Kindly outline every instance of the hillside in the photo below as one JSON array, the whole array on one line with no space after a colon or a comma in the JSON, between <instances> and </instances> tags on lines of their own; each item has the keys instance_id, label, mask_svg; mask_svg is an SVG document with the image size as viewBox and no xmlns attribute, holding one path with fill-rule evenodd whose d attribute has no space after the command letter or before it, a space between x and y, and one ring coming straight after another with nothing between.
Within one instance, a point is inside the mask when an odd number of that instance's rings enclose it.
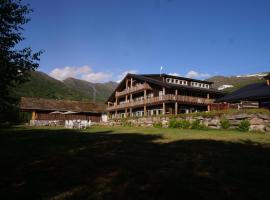
<instances>
[{"instance_id":1,"label":"hillside","mask_svg":"<svg viewBox=\"0 0 270 200\"><path fill-rule=\"evenodd\" d=\"M91 100L96 101L102 102L106 101L109 96L113 91L116 88L117 84L116 82L98 83L93 83L82 80L77 79L73 78L68 78L64 80L63 79L63 83L70 88L77 91L82 92L88 96L89 96Z\"/></svg>"},{"instance_id":2,"label":"hillside","mask_svg":"<svg viewBox=\"0 0 270 200\"><path fill-rule=\"evenodd\" d=\"M87 84L80 84L76 82L74 87L70 84L65 84L71 81L65 81L66 83L55 79L42 72L35 71L30 73L29 81L23 84L16 88L11 89L12 96L17 97L27 96L28 97L36 97L56 99L82 100L93 100L93 97L91 93L86 90L90 90L94 87L83 87ZM109 96L114 88L114 84L107 83L101 84L97 84L96 88L98 91L101 87L105 90L101 92L97 92L96 100L100 102L104 102L107 96ZM75 86L77 87L75 90ZM82 88L81 90L78 88ZM103 87L101 86L106 85Z\"/></svg>"},{"instance_id":3,"label":"hillside","mask_svg":"<svg viewBox=\"0 0 270 200\"><path fill-rule=\"evenodd\" d=\"M224 76L214 76L205 80L209 81L214 82L214 83L213 87L217 89L222 86L229 86L231 85L233 87L226 88L222 91L230 92L234 91L246 85L259 82L263 82L264 80L262 76L232 76L228 77Z\"/></svg>"}]
</instances>

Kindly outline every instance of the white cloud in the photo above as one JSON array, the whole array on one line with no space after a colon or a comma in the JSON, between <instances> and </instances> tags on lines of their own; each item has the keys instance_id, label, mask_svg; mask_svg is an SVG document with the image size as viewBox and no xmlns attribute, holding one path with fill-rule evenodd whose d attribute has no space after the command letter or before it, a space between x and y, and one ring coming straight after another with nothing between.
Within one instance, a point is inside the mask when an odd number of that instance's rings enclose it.
<instances>
[{"instance_id":1,"label":"white cloud","mask_svg":"<svg viewBox=\"0 0 270 200\"><path fill-rule=\"evenodd\" d=\"M182 76L180 74L175 72L176 73L169 73L169 75L174 76Z\"/></svg>"},{"instance_id":2,"label":"white cloud","mask_svg":"<svg viewBox=\"0 0 270 200\"><path fill-rule=\"evenodd\" d=\"M110 73L102 72L98 72L96 73L90 73L83 75L82 75L81 79L86 80L84 81L95 82L104 82L110 80L108 79L112 77L112 74Z\"/></svg>"},{"instance_id":3,"label":"white cloud","mask_svg":"<svg viewBox=\"0 0 270 200\"><path fill-rule=\"evenodd\" d=\"M121 82L124 77L129 73L136 74L137 72L137 70L128 70L121 73L121 74L117 76L117 81L118 83Z\"/></svg>"},{"instance_id":4,"label":"white cloud","mask_svg":"<svg viewBox=\"0 0 270 200\"><path fill-rule=\"evenodd\" d=\"M189 71L186 75L187 78L206 78L210 77L210 74L206 73L200 73L193 70Z\"/></svg>"},{"instance_id":5,"label":"white cloud","mask_svg":"<svg viewBox=\"0 0 270 200\"><path fill-rule=\"evenodd\" d=\"M85 80L91 82L104 82L110 80L108 79L112 77L112 74L109 72L93 72L92 68L90 66L86 65L81 67L67 66L60 68L56 68L52 70L49 74L51 76L56 79L61 80L63 80L69 77L77 78Z\"/></svg>"}]
</instances>

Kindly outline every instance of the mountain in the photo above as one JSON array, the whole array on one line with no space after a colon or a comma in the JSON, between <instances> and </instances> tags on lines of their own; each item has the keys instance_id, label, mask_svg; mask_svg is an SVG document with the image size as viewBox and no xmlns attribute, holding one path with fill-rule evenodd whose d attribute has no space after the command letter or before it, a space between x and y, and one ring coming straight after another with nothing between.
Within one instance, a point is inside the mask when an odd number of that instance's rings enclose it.
<instances>
[{"instance_id":1,"label":"mountain","mask_svg":"<svg viewBox=\"0 0 270 200\"><path fill-rule=\"evenodd\" d=\"M72 78L68 78L64 80L63 79L63 83L70 88L76 91L82 92L91 98L91 100L96 101L94 100L101 102L105 102L109 96L113 91L116 88L117 84L116 82L98 83L93 83L78 79Z\"/></svg>"},{"instance_id":2,"label":"mountain","mask_svg":"<svg viewBox=\"0 0 270 200\"><path fill-rule=\"evenodd\" d=\"M264 81L263 77L268 73L259 73L255 74L241 75L236 76L232 76L228 77L224 76L214 76L208 79L205 80L209 81L214 82L213 87L217 89L222 90L226 92L231 92L236 90L240 88L249 84L260 82L262 82Z\"/></svg>"},{"instance_id":3,"label":"mountain","mask_svg":"<svg viewBox=\"0 0 270 200\"><path fill-rule=\"evenodd\" d=\"M55 99L67 99L71 100L92 101L93 99L93 93L92 91L96 89L96 102L104 102L108 96L112 93L117 84L113 82L103 83L99 83L95 84L75 79L69 78L63 81L57 80L42 72L35 71L30 73L29 80L28 82L24 83L19 86L15 88L10 89L11 95L18 98L24 96L31 97L35 97Z\"/></svg>"}]
</instances>

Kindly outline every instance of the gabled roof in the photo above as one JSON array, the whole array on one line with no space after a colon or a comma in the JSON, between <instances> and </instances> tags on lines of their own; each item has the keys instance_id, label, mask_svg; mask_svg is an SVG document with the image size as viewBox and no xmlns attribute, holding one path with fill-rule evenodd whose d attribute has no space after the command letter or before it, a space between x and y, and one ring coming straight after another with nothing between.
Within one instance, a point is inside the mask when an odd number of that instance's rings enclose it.
<instances>
[{"instance_id":1,"label":"gabled roof","mask_svg":"<svg viewBox=\"0 0 270 200\"><path fill-rule=\"evenodd\" d=\"M266 86L268 85L264 82L262 83L257 83L248 85L233 92L227 95L216 100L216 102L230 102L249 101L255 101L267 99L270 99L270 86Z\"/></svg>"},{"instance_id":2,"label":"gabled roof","mask_svg":"<svg viewBox=\"0 0 270 200\"><path fill-rule=\"evenodd\" d=\"M209 88L211 89L204 88L200 88L182 85L164 82L160 80L153 78L154 77L160 77L160 74L143 74L145 75L134 74L128 73L123 80L119 83L117 87L108 99L107 102L111 100L114 96L116 91L122 86L123 86L124 81L127 77L131 77L136 79L139 80L156 85L170 89L184 89L201 92L205 92L217 94L223 96L225 93L221 91L215 89ZM165 77L176 77L174 76L167 75L165 74L161 74ZM192 79L188 79L190 82L190 80L199 82L199 80ZM204 82L207 83L212 83L210 82ZM182 77L177 77L180 78Z\"/></svg>"},{"instance_id":3,"label":"gabled roof","mask_svg":"<svg viewBox=\"0 0 270 200\"><path fill-rule=\"evenodd\" d=\"M36 110L57 111L71 111L75 112L92 113L100 113L105 112L105 105L103 104L91 102L77 101L66 100L62 100L46 99L40 98L22 97L21 100L20 105L20 109L23 110Z\"/></svg>"}]
</instances>

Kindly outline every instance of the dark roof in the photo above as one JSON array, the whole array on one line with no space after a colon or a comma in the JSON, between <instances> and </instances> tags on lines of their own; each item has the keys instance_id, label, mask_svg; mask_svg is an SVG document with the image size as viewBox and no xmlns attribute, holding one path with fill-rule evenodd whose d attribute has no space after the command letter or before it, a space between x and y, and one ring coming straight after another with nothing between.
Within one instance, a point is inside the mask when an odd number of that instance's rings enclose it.
<instances>
[{"instance_id":1,"label":"dark roof","mask_svg":"<svg viewBox=\"0 0 270 200\"><path fill-rule=\"evenodd\" d=\"M202 91L210 93L218 94L223 96L225 93L221 91L215 89L209 88L211 89L204 88L200 88L188 86L176 84L164 82L157 79L151 78L151 76L154 77L161 76L158 74L145 74L147 75L131 74L130 73L125 76L125 77L118 85L117 87L108 99L107 101L111 101L109 100L112 99L115 93L116 90L120 88L123 83L124 80L128 77L132 77L142 81L145 81L149 83L167 88L172 89L185 89L202 92ZM200 82L194 79L190 79L188 80L193 80L198 82ZM165 77L165 74L163 74L164 76ZM167 76L169 77L169 75L166 75Z\"/></svg>"},{"instance_id":2,"label":"dark roof","mask_svg":"<svg viewBox=\"0 0 270 200\"><path fill-rule=\"evenodd\" d=\"M177 78L182 80L191 81L203 83L209 84L213 84L213 82L202 80L195 79L184 77L171 75L162 73L163 74L139 74L139 75L147 77L158 77L173 78Z\"/></svg>"},{"instance_id":3,"label":"dark roof","mask_svg":"<svg viewBox=\"0 0 270 200\"><path fill-rule=\"evenodd\" d=\"M257 83L248 85L233 92L223 97L216 100L216 102L230 102L249 101L256 101L270 98L270 87L264 82L262 83Z\"/></svg>"},{"instance_id":4,"label":"dark roof","mask_svg":"<svg viewBox=\"0 0 270 200\"><path fill-rule=\"evenodd\" d=\"M94 113L100 113L105 112L105 104L96 103L92 102L76 101L66 100L62 100L46 99L40 98L22 97L21 100L20 105L20 109L25 110L36 110L57 111L71 111L75 112Z\"/></svg>"},{"instance_id":5,"label":"dark roof","mask_svg":"<svg viewBox=\"0 0 270 200\"><path fill-rule=\"evenodd\" d=\"M270 73L263 78L267 79L270 79Z\"/></svg>"}]
</instances>

